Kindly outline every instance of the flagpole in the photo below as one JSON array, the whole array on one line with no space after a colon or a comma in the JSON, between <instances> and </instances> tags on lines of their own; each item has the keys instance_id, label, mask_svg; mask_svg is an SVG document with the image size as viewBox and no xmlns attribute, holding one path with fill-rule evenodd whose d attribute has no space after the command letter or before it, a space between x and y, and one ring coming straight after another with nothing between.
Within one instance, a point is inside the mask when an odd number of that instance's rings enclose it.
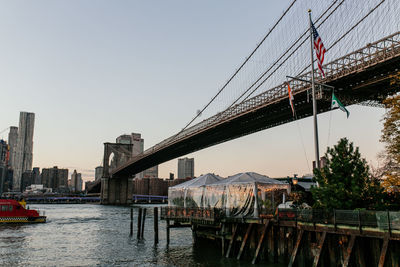
<instances>
[{"instance_id":1,"label":"flagpole","mask_svg":"<svg viewBox=\"0 0 400 267\"><path fill-rule=\"evenodd\" d=\"M312 73L311 77L312 87L313 110L314 128L314 134L315 150L315 154L316 168L320 170L319 151L318 131L317 118L317 104L315 90L314 66L313 47L313 34L312 29L311 12L311 8L307 11L309 12L310 30L311 53L311 61Z\"/></svg>"}]
</instances>

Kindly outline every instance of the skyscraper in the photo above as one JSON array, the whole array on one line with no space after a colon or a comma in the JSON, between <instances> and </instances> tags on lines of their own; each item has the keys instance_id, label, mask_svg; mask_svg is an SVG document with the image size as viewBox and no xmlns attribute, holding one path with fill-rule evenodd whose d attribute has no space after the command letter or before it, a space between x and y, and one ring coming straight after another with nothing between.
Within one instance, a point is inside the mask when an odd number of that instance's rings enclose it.
<instances>
[{"instance_id":1,"label":"skyscraper","mask_svg":"<svg viewBox=\"0 0 400 267\"><path fill-rule=\"evenodd\" d=\"M40 184L42 183L40 173L40 168L38 167L34 167L33 170L33 181L31 181L35 184Z\"/></svg>"},{"instance_id":2,"label":"skyscraper","mask_svg":"<svg viewBox=\"0 0 400 267\"><path fill-rule=\"evenodd\" d=\"M144 139L142 138L140 133L131 133L131 135L124 134L116 138L116 143L127 144L131 144L133 145L132 150L132 157L134 157L144 152ZM145 177L150 178L158 178L158 165L157 165L135 175L136 178L141 178Z\"/></svg>"},{"instance_id":3,"label":"skyscraper","mask_svg":"<svg viewBox=\"0 0 400 267\"><path fill-rule=\"evenodd\" d=\"M7 170L9 155L9 148L8 144L4 140L0 140L0 193L4 192L3 191L3 186L6 179Z\"/></svg>"},{"instance_id":4,"label":"skyscraper","mask_svg":"<svg viewBox=\"0 0 400 267\"><path fill-rule=\"evenodd\" d=\"M71 190L74 192L78 191L82 191L82 180L81 173L77 173L77 172L75 169L74 171L71 175Z\"/></svg>"},{"instance_id":5,"label":"skyscraper","mask_svg":"<svg viewBox=\"0 0 400 267\"><path fill-rule=\"evenodd\" d=\"M68 169L60 169L59 170L57 166L52 167L54 168L43 168L42 171L41 177L42 183L45 187L50 188L54 190L67 189L68 187Z\"/></svg>"},{"instance_id":6,"label":"skyscraper","mask_svg":"<svg viewBox=\"0 0 400 267\"><path fill-rule=\"evenodd\" d=\"M33 142L34 124L35 114L27 112L20 112L20 116L18 132L17 144L16 149L15 162L13 163L14 167L13 190L16 191L21 191L21 183L22 173L26 171L32 170L33 154Z\"/></svg>"},{"instance_id":7,"label":"skyscraper","mask_svg":"<svg viewBox=\"0 0 400 267\"><path fill-rule=\"evenodd\" d=\"M194 158L182 158L178 159L178 178L186 178L188 177L193 178L194 176Z\"/></svg>"},{"instance_id":8,"label":"skyscraper","mask_svg":"<svg viewBox=\"0 0 400 267\"><path fill-rule=\"evenodd\" d=\"M8 137L8 143L10 147L9 165L13 170L14 168L14 164L16 152L16 148L18 139L18 127L14 126L11 126L10 129Z\"/></svg>"},{"instance_id":9,"label":"skyscraper","mask_svg":"<svg viewBox=\"0 0 400 267\"><path fill-rule=\"evenodd\" d=\"M103 167L101 166L99 166L95 168L95 180L101 179L103 175Z\"/></svg>"}]
</instances>

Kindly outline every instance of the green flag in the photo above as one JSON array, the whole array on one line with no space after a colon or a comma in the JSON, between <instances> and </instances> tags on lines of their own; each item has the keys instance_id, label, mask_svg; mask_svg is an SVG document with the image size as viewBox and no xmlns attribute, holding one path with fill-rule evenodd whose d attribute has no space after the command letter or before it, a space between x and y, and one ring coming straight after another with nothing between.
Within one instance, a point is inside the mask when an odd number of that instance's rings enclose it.
<instances>
[{"instance_id":1,"label":"green flag","mask_svg":"<svg viewBox=\"0 0 400 267\"><path fill-rule=\"evenodd\" d=\"M333 92L332 94L332 98L331 109L333 109L338 108L343 111L346 112L347 116L348 119L349 115L349 112L345 107L334 94Z\"/></svg>"}]
</instances>

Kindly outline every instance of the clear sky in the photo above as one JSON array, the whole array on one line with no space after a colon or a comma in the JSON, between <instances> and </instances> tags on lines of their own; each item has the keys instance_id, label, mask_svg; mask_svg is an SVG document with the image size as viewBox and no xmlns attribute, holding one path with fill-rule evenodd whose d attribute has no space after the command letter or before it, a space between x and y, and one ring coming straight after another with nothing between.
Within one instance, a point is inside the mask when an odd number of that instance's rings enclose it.
<instances>
[{"instance_id":1,"label":"clear sky","mask_svg":"<svg viewBox=\"0 0 400 267\"><path fill-rule=\"evenodd\" d=\"M291 1L183 1L108 1L98 0L76 1L56 1L50 0L16 1L0 1L0 90L1 94L0 117L0 131L12 125L18 126L19 111L27 111L36 113L34 140L34 165L43 168L55 166L81 171L85 180L93 179L94 168L102 163L103 142L114 142L116 137L122 134L134 132L141 133L147 148L176 133L205 105L257 44ZM314 156L312 118L302 120L260 132L188 155L195 158L195 175L211 172L224 176L244 171L253 171L273 177L309 173ZM340 138L346 136L358 146L363 156L371 163L376 165L376 154L384 148L379 141L384 109L358 106L351 106L349 119L339 110L319 116L321 154ZM169 172L177 173L177 159L159 165L159 177L168 177ZM8 130L0 136L7 139Z\"/></svg>"}]
</instances>

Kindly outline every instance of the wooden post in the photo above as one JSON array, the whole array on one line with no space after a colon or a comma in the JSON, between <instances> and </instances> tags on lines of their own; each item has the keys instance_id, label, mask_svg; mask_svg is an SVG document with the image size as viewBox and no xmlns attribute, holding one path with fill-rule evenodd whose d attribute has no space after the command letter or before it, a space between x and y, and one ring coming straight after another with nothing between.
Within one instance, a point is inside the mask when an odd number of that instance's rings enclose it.
<instances>
[{"instance_id":1,"label":"wooden post","mask_svg":"<svg viewBox=\"0 0 400 267\"><path fill-rule=\"evenodd\" d=\"M267 220L266 224L265 224L259 241L258 244L255 254L252 261L252 264L255 264L256 261L260 250L265 236L265 234L268 228L269 224L269 222L271 221Z\"/></svg>"},{"instance_id":2,"label":"wooden post","mask_svg":"<svg viewBox=\"0 0 400 267\"><path fill-rule=\"evenodd\" d=\"M333 210L334 216L333 220L334 218L334 230L337 231L336 216L336 210Z\"/></svg>"},{"instance_id":3,"label":"wooden post","mask_svg":"<svg viewBox=\"0 0 400 267\"><path fill-rule=\"evenodd\" d=\"M221 248L222 256L226 255L225 254L225 225L223 222L221 230Z\"/></svg>"},{"instance_id":4,"label":"wooden post","mask_svg":"<svg viewBox=\"0 0 400 267\"><path fill-rule=\"evenodd\" d=\"M343 267L347 267L349 262L350 256L354 245L355 239L355 235L352 235L347 249L346 252L345 258L344 260Z\"/></svg>"},{"instance_id":5,"label":"wooden post","mask_svg":"<svg viewBox=\"0 0 400 267\"><path fill-rule=\"evenodd\" d=\"M364 251L362 247L362 242L357 242L355 250L356 256L356 257L358 260L358 266L361 267L365 267L367 266L365 262L365 258Z\"/></svg>"},{"instance_id":6,"label":"wooden post","mask_svg":"<svg viewBox=\"0 0 400 267\"><path fill-rule=\"evenodd\" d=\"M130 236L134 235L133 234L133 208L131 208L130 211Z\"/></svg>"},{"instance_id":7,"label":"wooden post","mask_svg":"<svg viewBox=\"0 0 400 267\"><path fill-rule=\"evenodd\" d=\"M240 249L239 253L237 257L237 260L239 260L242 254L246 243L249 235L251 231L253 225L254 224L250 223L243 239Z\"/></svg>"},{"instance_id":8,"label":"wooden post","mask_svg":"<svg viewBox=\"0 0 400 267\"><path fill-rule=\"evenodd\" d=\"M154 243L157 244L158 244L158 216L158 207L154 207Z\"/></svg>"},{"instance_id":9,"label":"wooden post","mask_svg":"<svg viewBox=\"0 0 400 267\"><path fill-rule=\"evenodd\" d=\"M167 241L167 246L170 242L170 223L168 218L166 221L166 227Z\"/></svg>"},{"instance_id":10,"label":"wooden post","mask_svg":"<svg viewBox=\"0 0 400 267\"><path fill-rule=\"evenodd\" d=\"M326 235L326 231L325 230L320 238L317 249L318 249L317 254L315 256L314 260L313 267L317 267L321 253L322 249L325 239Z\"/></svg>"},{"instance_id":11,"label":"wooden post","mask_svg":"<svg viewBox=\"0 0 400 267\"><path fill-rule=\"evenodd\" d=\"M138 217L138 222L137 229L138 227L137 235L137 239L140 239L141 227L141 222L142 212L142 208L139 208Z\"/></svg>"},{"instance_id":12,"label":"wooden post","mask_svg":"<svg viewBox=\"0 0 400 267\"><path fill-rule=\"evenodd\" d=\"M301 242L302 236L304 232L304 230L302 229L300 229L297 236L297 239L295 247L293 250L290 261L288 267L292 267L294 263L297 252Z\"/></svg>"},{"instance_id":13,"label":"wooden post","mask_svg":"<svg viewBox=\"0 0 400 267\"><path fill-rule=\"evenodd\" d=\"M389 235L385 235L381 251L380 258L379 262L378 267L383 267L384 265L386 254L388 246L389 240Z\"/></svg>"},{"instance_id":14,"label":"wooden post","mask_svg":"<svg viewBox=\"0 0 400 267\"><path fill-rule=\"evenodd\" d=\"M144 237L144 230L145 224L146 214L146 210L148 209L144 208L143 210L142 219L141 235L141 239L145 238Z\"/></svg>"},{"instance_id":15,"label":"wooden post","mask_svg":"<svg viewBox=\"0 0 400 267\"><path fill-rule=\"evenodd\" d=\"M234 227L233 231L229 245L226 256L226 258L229 258L230 251L232 247L234 241L236 237L236 233L238 228L238 224L236 224L235 226L234 224Z\"/></svg>"}]
</instances>

